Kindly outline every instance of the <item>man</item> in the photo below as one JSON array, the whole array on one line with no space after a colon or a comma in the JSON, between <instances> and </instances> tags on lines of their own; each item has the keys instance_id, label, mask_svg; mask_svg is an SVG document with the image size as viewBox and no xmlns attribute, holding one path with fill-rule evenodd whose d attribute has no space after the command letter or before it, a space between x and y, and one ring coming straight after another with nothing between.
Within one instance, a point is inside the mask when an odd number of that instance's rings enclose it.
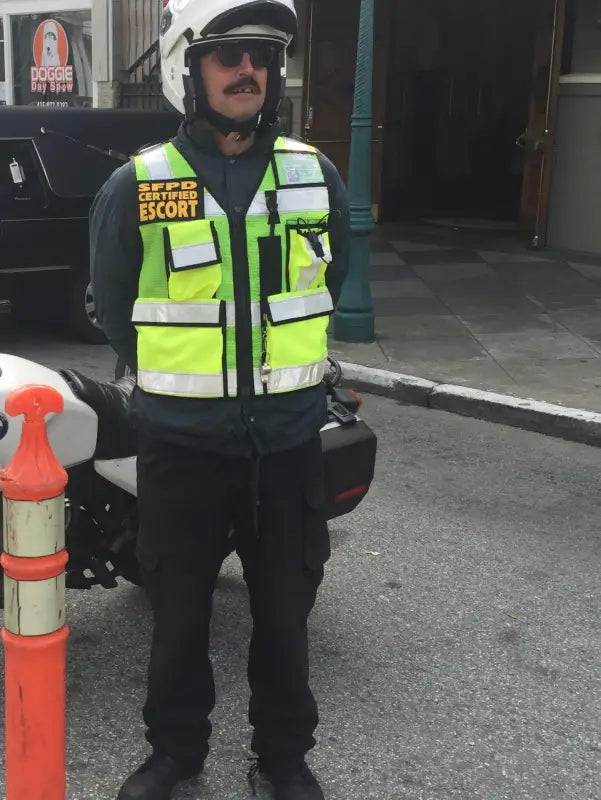
<instances>
[{"instance_id":1,"label":"man","mask_svg":"<svg viewBox=\"0 0 601 800\"><path fill-rule=\"evenodd\" d=\"M160 23L163 87L167 99L186 117L175 139L144 150L111 177L98 195L91 216L92 269L99 318L113 347L137 373L138 383L130 409L138 434L139 557L155 617L144 717L153 754L123 785L118 800L168 800L177 782L201 772L207 754L215 692L208 652L211 599L232 528L249 593L253 624L248 667L252 748L259 758L253 770L272 782L277 800L323 800L323 792L305 762L319 717L308 683L307 622L329 553L329 538L323 512L323 481L319 431L327 419L323 379L327 353L326 327L346 271L348 252L348 206L344 187L332 164L313 148L279 134L276 116L283 93L281 59L298 26L292 0L169 0Z\"/></svg>"}]
</instances>

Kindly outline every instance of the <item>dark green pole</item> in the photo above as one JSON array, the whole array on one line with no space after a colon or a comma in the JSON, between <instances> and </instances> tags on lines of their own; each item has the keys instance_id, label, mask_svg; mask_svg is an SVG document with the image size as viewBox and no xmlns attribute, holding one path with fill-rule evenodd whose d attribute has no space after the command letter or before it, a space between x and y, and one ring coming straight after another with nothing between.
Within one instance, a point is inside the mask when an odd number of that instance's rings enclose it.
<instances>
[{"instance_id":1,"label":"dark green pole","mask_svg":"<svg viewBox=\"0 0 601 800\"><path fill-rule=\"evenodd\" d=\"M374 340L374 319L369 279L370 257L370 235L374 227L371 198L372 124L373 37L374 27L374 0L361 0L355 81L354 108L351 120L351 146L348 187L350 204L351 244L349 269L334 318L333 334L335 339L348 342L369 342Z\"/></svg>"}]
</instances>

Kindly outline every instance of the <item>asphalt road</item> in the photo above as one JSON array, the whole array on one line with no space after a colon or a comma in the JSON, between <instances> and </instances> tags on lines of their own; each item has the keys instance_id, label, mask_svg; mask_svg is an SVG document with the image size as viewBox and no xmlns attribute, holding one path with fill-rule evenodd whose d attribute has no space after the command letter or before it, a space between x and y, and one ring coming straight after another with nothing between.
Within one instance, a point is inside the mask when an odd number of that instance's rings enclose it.
<instances>
[{"instance_id":1,"label":"asphalt road","mask_svg":"<svg viewBox=\"0 0 601 800\"><path fill-rule=\"evenodd\" d=\"M311 624L313 684L321 709L319 744L310 759L330 800L601 800L601 692L600 549L599 540L601 450L368 396L363 414L380 436L377 478L368 497L354 514L332 525L333 555ZM147 754L140 715L151 626L143 591L124 584L114 591L68 592L70 626L68 696L69 756L69 800L111 800L128 772ZM212 647L219 695L211 755L202 779L182 786L174 800L249 799L245 778L250 734L246 719L245 657L250 627L245 592L237 562L231 558L225 565L216 595ZM107 348L89 348L31 334L3 340L1 350L34 356L50 366L69 365L99 375L108 374L113 360Z\"/></svg>"}]
</instances>

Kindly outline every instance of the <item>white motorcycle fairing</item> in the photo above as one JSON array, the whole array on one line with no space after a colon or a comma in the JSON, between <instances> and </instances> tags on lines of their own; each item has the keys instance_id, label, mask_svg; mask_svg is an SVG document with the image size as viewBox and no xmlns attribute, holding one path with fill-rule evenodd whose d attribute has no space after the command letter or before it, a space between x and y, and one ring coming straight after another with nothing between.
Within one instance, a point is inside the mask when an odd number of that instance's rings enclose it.
<instances>
[{"instance_id":1,"label":"white motorcycle fairing","mask_svg":"<svg viewBox=\"0 0 601 800\"><path fill-rule=\"evenodd\" d=\"M0 353L0 467L6 466L13 456L21 437L23 417L11 418L4 413L6 397L14 390L29 384L52 386L59 391L64 400L64 413L47 415L47 427L50 444L62 465L67 469L88 463L100 478L86 505L99 503L95 513L101 516L112 506L102 479L132 498L137 496L136 454L137 438L128 418L129 399L135 386L135 378L127 375L113 381L97 381L70 369L63 369L60 373L23 358ZM367 494L374 475L377 444L377 436L356 413L360 403L350 390L339 389L334 381L328 388L328 422L320 429L324 463L326 515L328 520L350 513ZM76 495L82 471L73 469L69 479ZM106 584L114 579L108 574L101 578ZM84 494L90 490L89 485L84 488Z\"/></svg>"},{"instance_id":2,"label":"white motorcycle fairing","mask_svg":"<svg viewBox=\"0 0 601 800\"><path fill-rule=\"evenodd\" d=\"M6 354L0 354L0 414L4 410L6 398L10 392L27 384L38 384L51 386L59 391L65 401L63 414L50 414L47 418L47 427L50 444L61 464L67 468L90 461L93 457L97 442L98 428L98 417L92 408L76 396L66 380L57 372L32 361ZM136 456L122 458L94 460L94 468L97 473L114 485L136 497L137 493ZM17 448L21 435L23 417L8 418L7 434L0 441L0 467L7 465Z\"/></svg>"},{"instance_id":3,"label":"white motorcycle fairing","mask_svg":"<svg viewBox=\"0 0 601 800\"><path fill-rule=\"evenodd\" d=\"M7 354L0 354L0 414L4 411L6 398L12 391L27 384L34 384L51 386L59 391L64 401L64 411L60 414L49 414L47 418L47 428L50 445L62 465L67 468L90 461L96 448L98 429L98 417L92 408L76 396L66 380L57 372L35 362ZM111 483L133 495L137 495L136 456L124 458L94 461L94 469ZM6 435L0 441L0 467L6 466L11 459L20 441L23 417L12 418L4 414L8 422Z\"/></svg>"},{"instance_id":4,"label":"white motorcycle fairing","mask_svg":"<svg viewBox=\"0 0 601 800\"><path fill-rule=\"evenodd\" d=\"M95 460L94 465L95 471L111 483L131 494L137 497L137 482L136 463L137 459L134 455L133 457L105 460Z\"/></svg>"},{"instance_id":5,"label":"white motorcycle fairing","mask_svg":"<svg viewBox=\"0 0 601 800\"><path fill-rule=\"evenodd\" d=\"M0 353L0 411L5 419L6 434L0 440L0 467L5 467L12 458L20 441L23 417L10 417L4 413L6 398L12 391L29 384L50 386L58 390L64 400L64 409L62 414L49 414L46 419L49 442L60 463L66 468L89 461L93 456L96 446L98 427L97 415L91 408L76 396L67 383L59 373L35 362L8 354Z\"/></svg>"}]
</instances>

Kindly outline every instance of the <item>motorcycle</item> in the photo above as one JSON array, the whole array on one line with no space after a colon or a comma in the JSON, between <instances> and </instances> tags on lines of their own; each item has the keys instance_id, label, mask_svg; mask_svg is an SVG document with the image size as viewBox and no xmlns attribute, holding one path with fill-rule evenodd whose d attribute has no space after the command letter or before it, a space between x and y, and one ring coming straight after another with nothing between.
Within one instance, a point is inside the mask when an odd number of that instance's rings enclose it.
<instances>
[{"instance_id":1,"label":"motorcycle","mask_svg":"<svg viewBox=\"0 0 601 800\"><path fill-rule=\"evenodd\" d=\"M10 418L2 413L7 395L15 389L27 384L49 385L58 390L64 399L64 412L47 416L48 438L56 456L69 474L65 497L65 540L69 558L66 569L66 586L72 589L89 589L97 585L107 588L116 588L119 576L134 584L142 584L136 554L137 522L136 491L136 436L128 420L129 398L135 386L135 378L118 366L115 380L103 382L92 379L72 369L53 370L29 360L0 353L0 468L8 464L20 441L22 417ZM341 370L337 362L329 358L329 368L324 378L328 407L328 420L320 432L324 462L327 519L331 520L352 512L367 495L374 476L377 441L375 434L358 415L362 402L358 393L340 386ZM234 534L231 530L228 541L224 543L224 560L234 549Z\"/></svg>"}]
</instances>

